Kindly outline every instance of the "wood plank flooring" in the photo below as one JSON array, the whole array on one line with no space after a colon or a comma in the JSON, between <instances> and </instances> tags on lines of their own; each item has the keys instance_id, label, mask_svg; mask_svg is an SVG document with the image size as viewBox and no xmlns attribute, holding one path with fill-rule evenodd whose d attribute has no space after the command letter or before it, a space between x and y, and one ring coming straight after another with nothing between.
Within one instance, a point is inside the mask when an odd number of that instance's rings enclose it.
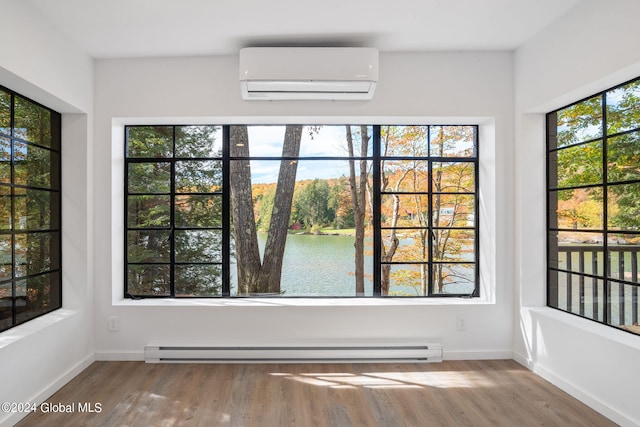
<instances>
[{"instance_id":1,"label":"wood plank flooring","mask_svg":"<svg viewBox=\"0 0 640 427\"><path fill-rule=\"evenodd\" d=\"M338 427L357 426L493 426L611 426L615 424L513 361L496 360L492 361L451 361L429 364L147 364L140 362L95 362L50 398L44 408L73 404L72 413L34 412L21 421L17 426L156 426L160 427L181 426L334 426ZM101 412L80 412L89 408L97 410L99 405Z\"/></svg>"}]
</instances>

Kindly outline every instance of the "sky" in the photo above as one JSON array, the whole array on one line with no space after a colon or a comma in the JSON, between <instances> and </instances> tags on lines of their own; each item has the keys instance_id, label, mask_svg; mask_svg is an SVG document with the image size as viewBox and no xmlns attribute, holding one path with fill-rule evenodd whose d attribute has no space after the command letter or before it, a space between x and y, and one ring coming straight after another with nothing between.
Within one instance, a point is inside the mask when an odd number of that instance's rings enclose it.
<instances>
[{"instance_id":1,"label":"sky","mask_svg":"<svg viewBox=\"0 0 640 427\"><path fill-rule=\"evenodd\" d=\"M307 127L304 127L300 150L300 157L334 157L347 156L345 126L321 126L311 136ZM285 130L285 126L248 126L250 154L253 157L279 157L281 153ZM302 160L298 163L297 180L334 178L348 175L348 161ZM251 162L252 179L253 183L276 183L281 160L277 160L257 160ZM359 146L359 139L357 139L355 145Z\"/></svg>"}]
</instances>

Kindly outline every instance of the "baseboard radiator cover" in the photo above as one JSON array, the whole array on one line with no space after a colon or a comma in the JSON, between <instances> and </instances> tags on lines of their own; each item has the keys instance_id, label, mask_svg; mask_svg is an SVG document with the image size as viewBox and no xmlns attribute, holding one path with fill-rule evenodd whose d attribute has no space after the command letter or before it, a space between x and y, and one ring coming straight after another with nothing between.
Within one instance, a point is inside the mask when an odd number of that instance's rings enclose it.
<instances>
[{"instance_id":1,"label":"baseboard radiator cover","mask_svg":"<svg viewBox=\"0 0 640 427\"><path fill-rule=\"evenodd\" d=\"M390 363L394 362L415 363L429 363L442 361L443 349L439 343L428 343L421 345L341 346L265 347L256 347L244 346L234 347L146 346L144 350L145 362L150 363L350 363L367 362Z\"/></svg>"}]
</instances>

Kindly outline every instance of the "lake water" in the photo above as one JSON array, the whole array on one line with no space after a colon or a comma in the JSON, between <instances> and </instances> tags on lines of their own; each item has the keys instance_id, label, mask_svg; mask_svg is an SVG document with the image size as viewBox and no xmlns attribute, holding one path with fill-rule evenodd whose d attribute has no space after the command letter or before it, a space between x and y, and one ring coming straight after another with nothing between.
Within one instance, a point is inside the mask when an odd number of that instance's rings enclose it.
<instances>
[{"instance_id":1,"label":"lake water","mask_svg":"<svg viewBox=\"0 0 640 427\"><path fill-rule=\"evenodd\" d=\"M289 234L287 240L283 261L281 289L285 296L355 296L354 258L355 250L354 246L355 236L327 235L305 235ZM371 277L373 271L371 256L365 256L365 273ZM373 295L373 283L371 279L365 278L365 295ZM232 277L232 295L237 288L233 284L237 283L235 265L231 264ZM258 233L259 243L262 251L266 242L266 233Z\"/></svg>"},{"instance_id":2,"label":"lake water","mask_svg":"<svg viewBox=\"0 0 640 427\"><path fill-rule=\"evenodd\" d=\"M354 236L331 235L315 235L289 234L287 238L283 262L281 285L281 290L285 296L307 297L355 296L354 255L355 257ZM373 284L372 280L373 270L372 250L371 239L365 240L365 295L369 296L373 294ZM453 283L446 285L445 292L458 293L470 293L473 289L473 270L468 271L454 267L460 275L470 276L468 280L464 280L460 283ZM390 294L417 296L417 290L406 286L395 286L391 285ZM237 294L237 280L235 263L231 264L231 295ZM258 240L262 251L266 242L266 233L258 233ZM406 264L400 268L407 268Z\"/></svg>"}]
</instances>

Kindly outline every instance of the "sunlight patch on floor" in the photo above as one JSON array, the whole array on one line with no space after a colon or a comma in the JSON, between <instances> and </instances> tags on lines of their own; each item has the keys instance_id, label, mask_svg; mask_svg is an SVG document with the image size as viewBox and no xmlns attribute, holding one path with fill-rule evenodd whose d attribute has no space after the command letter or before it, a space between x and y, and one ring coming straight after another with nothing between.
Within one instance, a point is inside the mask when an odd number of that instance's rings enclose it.
<instances>
[{"instance_id":1,"label":"sunlight patch on floor","mask_svg":"<svg viewBox=\"0 0 640 427\"><path fill-rule=\"evenodd\" d=\"M271 373L271 375L315 386L346 389L360 387L376 389L416 389L428 387L441 388L466 388L493 387L497 384L482 374L470 371L438 371L436 372L379 372L355 374L351 373L303 373L299 374L279 373Z\"/></svg>"}]
</instances>

